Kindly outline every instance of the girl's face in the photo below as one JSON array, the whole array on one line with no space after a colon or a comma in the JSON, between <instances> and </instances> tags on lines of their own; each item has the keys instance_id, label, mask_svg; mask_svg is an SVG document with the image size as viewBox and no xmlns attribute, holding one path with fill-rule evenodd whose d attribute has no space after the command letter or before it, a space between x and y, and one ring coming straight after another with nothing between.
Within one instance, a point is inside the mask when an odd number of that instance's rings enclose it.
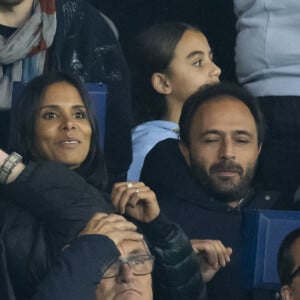
<instances>
[{"instance_id":1,"label":"girl's face","mask_svg":"<svg viewBox=\"0 0 300 300\"><path fill-rule=\"evenodd\" d=\"M214 84L218 82L221 71L219 67L213 63L213 56L210 47L206 38L201 32L194 30L187 30L183 35L181 39L178 43L175 49L173 58L168 68L168 71L165 75L170 88L170 93L166 97L183 103L187 98L195 92L201 87L208 84Z\"/></svg>"},{"instance_id":2,"label":"girl's face","mask_svg":"<svg viewBox=\"0 0 300 300\"><path fill-rule=\"evenodd\" d=\"M79 167L85 160L89 152L92 132L91 126L87 115L86 108L78 91L74 86L66 82L59 82L53 84L48 87L41 102L38 113L36 117L35 128L35 144L39 155L45 159L63 163L73 168Z\"/></svg>"}]
</instances>

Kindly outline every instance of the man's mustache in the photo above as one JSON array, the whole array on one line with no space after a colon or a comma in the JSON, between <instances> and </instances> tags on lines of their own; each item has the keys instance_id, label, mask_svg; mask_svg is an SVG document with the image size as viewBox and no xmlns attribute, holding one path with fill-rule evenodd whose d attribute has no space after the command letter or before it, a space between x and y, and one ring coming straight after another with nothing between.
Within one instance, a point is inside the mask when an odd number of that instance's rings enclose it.
<instances>
[{"instance_id":1,"label":"man's mustache","mask_svg":"<svg viewBox=\"0 0 300 300\"><path fill-rule=\"evenodd\" d=\"M217 163L211 166L209 170L210 170L210 174L218 172L233 172L237 173L241 176L244 172L243 169L240 164L235 163L231 161L225 161L223 162Z\"/></svg>"}]
</instances>

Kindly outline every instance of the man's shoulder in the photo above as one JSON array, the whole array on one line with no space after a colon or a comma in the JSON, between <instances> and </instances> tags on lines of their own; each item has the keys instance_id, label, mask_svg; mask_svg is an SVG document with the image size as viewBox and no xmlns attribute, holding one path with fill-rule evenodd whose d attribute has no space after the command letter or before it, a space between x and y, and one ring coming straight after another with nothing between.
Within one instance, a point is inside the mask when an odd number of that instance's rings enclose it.
<instances>
[{"instance_id":1,"label":"man's shoulder","mask_svg":"<svg viewBox=\"0 0 300 300\"><path fill-rule=\"evenodd\" d=\"M169 138L164 140L163 140L156 144L154 148L152 150L150 155L148 156L153 156L157 154L157 153L161 155L162 153L165 154L169 153L169 151L173 151L170 153L178 153L179 149L178 148L179 139Z\"/></svg>"},{"instance_id":2,"label":"man's shoulder","mask_svg":"<svg viewBox=\"0 0 300 300\"><path fill-rule=\"evenodd\" d=\"M270 209L275 208L280 198L280 193L276 191L255 191L253 197L252 201L250 201L248 206L247 207L247 208L260 209Z\"/></svg>"},{"instance_id":3,"label":"man's shoulder","mask_svg":"<svg viewBox=\"0 0 300 300\"><path fill-rule=\"evenodd\" d=\"M184 168L185 166L184 159L180 152L178 145L178 139L168 138L157 143L151 150L147 155L145 159L144 166L145 172L153 170L153 165L157 171L157 168L164 170L166 166L171 166L174 168Z\"/></svg>"},{"instance_id":4,"label":"man's shoulder","mask_svg":"<svg viewBox=\"0 0 300 300\"><path fill-rule=\"evenodd\" d=\"M174 194L172 193L186 187L186 182L191 182L191 177L189 169L179 149L177 139L166 139L156 144L150 151L147 155L145 159L141 174L141 180L151 187L158 195L166 193L167 194Z\"/></svg>"}]
</instances>

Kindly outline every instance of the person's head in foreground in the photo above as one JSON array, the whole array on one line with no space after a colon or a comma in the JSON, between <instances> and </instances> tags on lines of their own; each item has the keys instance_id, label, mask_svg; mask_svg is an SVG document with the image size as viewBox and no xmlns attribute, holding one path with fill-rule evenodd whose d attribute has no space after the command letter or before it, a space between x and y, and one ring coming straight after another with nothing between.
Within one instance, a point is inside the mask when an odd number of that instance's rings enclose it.
<instances>
[{"instance_id":1,"label":"person's head in foreground","mask_svg":"<svg viewBox=\"0 0 300 300\"><path fill-rule=\"evenodd\" d=\"M110 300L114 299L123 300L127 299L134 300L153 300L152 287L152 279L151 275L153 268L154 258L150 253L148 248L144 240L140 241L124 240L117 246L121 254L120 258L107 269L101 281L96 290L96 300L103 300L101 299Z\"/></svg>"},{"instance_id":2,"label":"person's head in foreground","mask_svg":"<svg viewBox=\"0 0 300 300\"><path fill-rule=\"evenodd\" d=\"M133 70L133 108L137 124L148 121L155 120L163 120L172 121L178 123L178 121L182 106L186 98L203 86L219 82L219 77L222 71L214 64L212 51L204 34L197 28L184 23L174 22L167 22L153 25L139 35L137 45L134 49L135 59Z\"/></svg>"},{"instance_id":3,"label":"person's head in foreground","mask_svg":"<svg viewBox=\"0 0 300 300\"><path fill-rule=\"evenodd\" d=\"M255 170L256 163L260 151L264 136L264 123L262 114L255 98L244 89L236 85L222 84L216 84L208 87L195 93L188 99L184 105L179 123L180 127L180 149L193 175L201 186L214 196L218 201L222 201L232 206L237 206L241 199L247 195Z\"/></svg>"},{"instance_id":4,"label":"person's head in foreground","mask_svg":"<svg viewBox=\"0 0 300 300\"><path fill-rule=\"evenodd\" d=\"M104 159L99 145L96 121L88 94L80 80L72 75L56 72L52 73L47 73L37 77L28 83L19 99L12 109L10 140L10 148L23 156L23 162L34 161L45 161L49 160L62 163L73 169L77 169L79 173L83 175L92 183L100 188L104 187L105 175Z\"/></svg>"},{"instance_id":5,"label":"person's head in foreground","mask_svg":"<svg viewBox=\"0 0 300 300\"><path fill-rule=\"evenodd\" d=\"M282 242L278 253L277 262L277 268L279 276L281 287L281 296L283 300L300 300L300 228L297 228L286 236Z\"/></svg>"}]
</instances>

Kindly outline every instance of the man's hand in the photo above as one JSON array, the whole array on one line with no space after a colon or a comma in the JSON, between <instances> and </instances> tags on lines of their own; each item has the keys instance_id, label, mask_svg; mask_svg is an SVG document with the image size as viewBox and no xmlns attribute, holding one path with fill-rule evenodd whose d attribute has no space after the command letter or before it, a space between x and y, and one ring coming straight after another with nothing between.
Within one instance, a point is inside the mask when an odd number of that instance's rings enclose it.
<instances>
[{"instance_id":1,"label":"man's hand","mask_svg":"<svg viewBox=\"0 0 300 300\"><path fill-rule=\"evenodd\" d=\"M136 231L137 227L133 223L128 221L122 216L115 214L96 213L89 221L79 235L95 234L104 235L111 239L115 243L116 247L121 241L126 240L132 240L139 241L143 239L143 236Z\"/></svg>"},{"instance_id":2,"label":"man's hand","mask_svg":"<svg viewBox=\"0 0 300 300\"><path fill-rule=\"evenodd\" d=\"M230 261L230 257L232 253L232 249L223 245L221 241L215 240L191 240L192 247L199 260L200 271L202 275L204 282L208 282L214 277L216 273L221 267L225 267Z\"/></svg>"},{"instance_id":3,"label":"man's hand","mask_svg":"<svg viewBox=\"0 0 300 300\"><path fill-rule=\"evenodd\" d=\"M121 214L126 214L130 216L139 221L143 222L148 223L155 219L159 215L160 209L156 197L155 193L148 187L141 182L122 182L120 183L116 183L113 187L111 196L113 205L117 211Z\"/></svg>"}]
</instances>

